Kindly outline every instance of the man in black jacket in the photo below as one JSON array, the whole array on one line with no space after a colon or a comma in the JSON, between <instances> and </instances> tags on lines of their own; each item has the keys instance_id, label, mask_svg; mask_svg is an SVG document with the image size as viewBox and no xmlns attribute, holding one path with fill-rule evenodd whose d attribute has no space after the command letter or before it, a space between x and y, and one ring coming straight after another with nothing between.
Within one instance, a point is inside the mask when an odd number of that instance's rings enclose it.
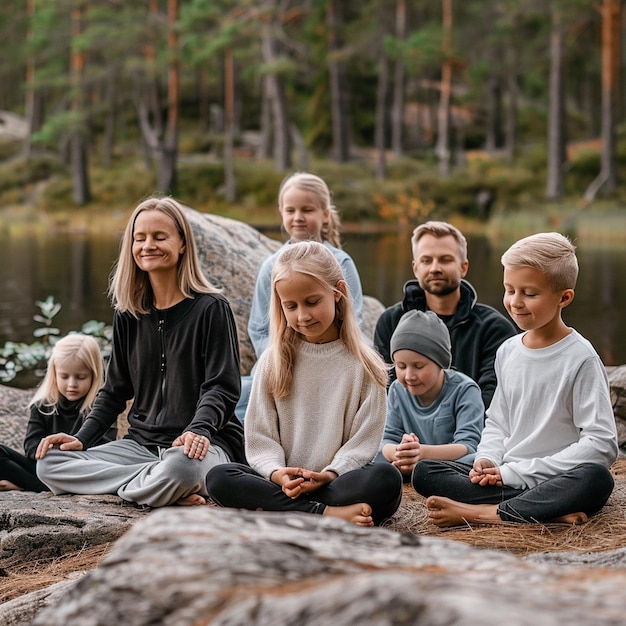
<instances>
[{"instance_id":1,"label":"man in black jacket","mask_svg":"<svg viewBox=\"0 0 626 626\"><path fill-rule=\"evenodd\" d=\"M469 265L466 239L457 228L445 222L430 221L419 226L414 230L411 241L413 254L412 269L417 280L410 280L405 284L403 300L386 309L378 320L375 331L374 344L387 363L391 364L390 345L391 336L403 314L410 310L430 310L436 313L445 323L450 333L452 349L452 366L475 380L480 386L485 407L489 407L496 385L494 363L496 350L504 340L517 333L513 323L492 307L477 302L477 295L471 284L465 280ZM393 368L390 374L390 382L396 377Z\"/></svg>"}]
</instances>

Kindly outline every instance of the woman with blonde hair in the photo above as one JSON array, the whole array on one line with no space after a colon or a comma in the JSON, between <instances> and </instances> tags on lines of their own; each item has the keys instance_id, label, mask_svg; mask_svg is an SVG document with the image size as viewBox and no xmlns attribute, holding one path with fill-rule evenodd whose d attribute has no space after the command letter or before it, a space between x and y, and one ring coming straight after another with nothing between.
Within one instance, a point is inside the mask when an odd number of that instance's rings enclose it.
<instances>
[{"instance_id":1,"label":"woman with blonde hair","mask_svg":"<svg viewBox=\"0 0 626 626\"><path fill-rule=\"evenodd\" d=\"M81 429L73 436L61 432L44 438L37 449L38 475L55 494L66 492L88 494L115 493L126 500L155 507L176 504L205 504L205 475L213 465L243 459L243 429L233 413L240 391L239 356L235 322L228 302L203 276L197 259L193 233L181 206L171 197L154 197L139 204L131 216L123 235L119 258L112 277L109 290L115 310L113 328L113 348L106 381ZM92 448L99 437L116 419L131 398L133 402L128 413L129 431L125 439Z\"/></svg>"},{"instance_id":2,"label":"woman with blonde hair","mask_svg":"<svg viewBox=\"0 0 626 626\"><path fill-rule=\"evenodd\" d=\"M213 468L207 476L207 491L212 499L223 506L260 510L297 511L338 517L362 526L378 524L393 515L400 503L402 483L401 473L390 464L371 464L381 442L385 421L387 372L381 358L365 342L359 329L340 265L329 250L319 242L299 242L284 248L273 269L270 314L270 344L259 360L245 422L246 455L250 465L228 464Z\"/></svg>"}]
</instances>

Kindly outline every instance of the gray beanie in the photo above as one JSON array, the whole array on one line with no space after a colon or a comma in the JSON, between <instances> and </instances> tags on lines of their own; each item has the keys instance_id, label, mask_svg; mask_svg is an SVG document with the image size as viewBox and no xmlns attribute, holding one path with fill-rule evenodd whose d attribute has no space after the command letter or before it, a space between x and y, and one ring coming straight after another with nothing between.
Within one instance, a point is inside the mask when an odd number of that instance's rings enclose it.
<instances>
[{"instance_id":1,"label":"gray beanie","mask_svg":"<svg viewBox=\"0 0 626 626\"><path fill-rule=\"evenodd\" d=\"M432 311L411 310L402 316L392 336L390 343L391 356L398 350L407 349L416 352L428 358L444 369L450 368L451 362L451 346L449 332L443 321Z\"/></svg>"}]
</instances>

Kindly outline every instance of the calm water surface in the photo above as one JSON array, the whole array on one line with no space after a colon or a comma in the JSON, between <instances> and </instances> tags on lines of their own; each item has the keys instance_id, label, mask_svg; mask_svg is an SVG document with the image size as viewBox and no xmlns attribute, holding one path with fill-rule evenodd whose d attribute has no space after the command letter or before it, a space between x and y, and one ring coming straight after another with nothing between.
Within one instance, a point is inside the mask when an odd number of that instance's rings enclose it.
<instances>
[{"instance_id":1,"label":"calm water surface","mask_svg":"<svg viewBox=\"0 0 626 626\"><path fill-rule=\"evenodd\" d=\"M93 319L110 323L112 314L105 292L110 269L118 253L119 236L106 234L36 233L13 235L0 231L0 346L7 340L31 341L34 324L31 317L38 312L34 303L52 294L64 307L54 320L62 332L79 329L84 322ZM578 247L578 255L581 270L574 303L564 311L565 322L576 328L592 342L607 365L626 364L626 328L622 322L622 312L626 307L626 285L623 277L626 270L626 250L600 247L586 248ZM387 306L401 299L403 283L412 278L411 263L410 232L379 235L347 234L344 238L344 246L354 259L360 273L365 293L378 298ZM502 272L499 260L508 243L500 247L480 238L470 238L468 242L470 265L468 278L477 290L481 301L504 311L502 304Z\"/></svg>"}]
</instances>

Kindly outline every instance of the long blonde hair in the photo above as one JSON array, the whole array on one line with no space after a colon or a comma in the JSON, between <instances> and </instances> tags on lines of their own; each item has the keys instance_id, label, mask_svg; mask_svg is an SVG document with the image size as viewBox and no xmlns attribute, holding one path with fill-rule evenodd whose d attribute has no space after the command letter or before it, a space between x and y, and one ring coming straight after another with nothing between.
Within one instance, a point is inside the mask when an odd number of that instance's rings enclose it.
<instances>
[{"instance_id":1,"label":"long blonde hair","mask_svg":"<svg viewBox=\"0 0 626 626\"><path fill-rule=\"evenodd\" d=\"M57 367L68 361L78 360L88 369L92 377L90 388L84 398L80 408L80 414L84 416L91 410L97 393L104 381L104 371L102 355L98 343L93 337L77 333L68 335L57 341L48 360L46 373L41 383L30 402L28 406L37 406L43 414L54 414L61 395L57 383Z\"/></svg>"},{"instance_id":2,"label":"long blonde hair","mask_svg":"<svg viewBox=\"0 0 626 626\"><path fill-rule=\"evenodd\" d=\"M283 180L279 189L278 200L279 211L282 213L283 205L283 198L286 191L293 188L309 193L315 204L321 210L328 213L329 217L328 221L323 224L321 233L322 241L327 241L336 248L341 249L340 231L341 225L340 218L337 210L331 201L331 193L325 181L318 176L314 174L306 172L296 172Z\"/></svg>"},{"instance_id":3,"label":"long blonde hair","mask_svg":"<svg viewBox=\"0 0 626 626\"><path fill-rule=\"evenodd\" d=\"M133 237L136 219L141 212L153 210L159 211L168 216L174 223L183 241L185 248L178 261L177 275L178 285L185 298L193 297L193 293L216 293L220 291L212 285L203 274L198 260L196 247L191 226L180 204L171 197L152 197L139 204L133 212L126 226L120 246L120 253L110 280L108 292L115 309L124 312L129 312L136 317L149 311L153 301L153 295L148 274L137 266L132 253Z\"/></svg>"},{"instance_id":4,"label":"long blonde hair","mask_svg":"<svg viewBox=\"0 0 626 626\"><path fill-rule=\"evenodd\" d=\"M334 256L323 244L311 241L292 243L285 247L275 263L272 274L272 289L270 303L270 331L269 348L271 352L271 359L266 384L268 392L275 397L284 397L290 394L293 368L299 346L304 340L300 333L291 328L287 323L276 288L277 282L288 277L295 271L312 277L324 287L340 295L335 307L335 321L339 330L339 338L353 355L360 361L370 377L380 386L386 386L388 379L387 369L379 354L367 345L358 326L353 306L341 268Z\"/></svg>"}]
</instances>

